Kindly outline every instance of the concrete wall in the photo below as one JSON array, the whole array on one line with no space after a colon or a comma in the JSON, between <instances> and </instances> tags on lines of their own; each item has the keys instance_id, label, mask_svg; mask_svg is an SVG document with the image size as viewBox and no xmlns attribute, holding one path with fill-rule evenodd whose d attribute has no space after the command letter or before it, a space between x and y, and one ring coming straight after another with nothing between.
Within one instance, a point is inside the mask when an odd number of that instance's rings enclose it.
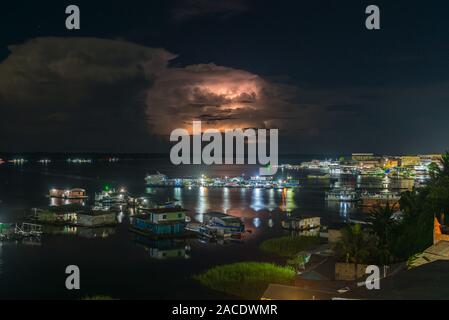
<instances>
[{"instance_id":1,"label":"concrete wall","mask_svg":"<svg viewBox=\"0 0 449 320\"><path fill-rule=\"evenodd\" d=\"M335 229L328 229L328 241L330 244L334 244L338 243L341 239L342 235L341 230Z\"/></svg>"},{"instance_id":2,"label":"concrete wall","mask_svg":"<svg viewBox=\"0 0 449 320\"><path fill-rule=\"evenodd\" d=\"M361 264L356 265L353 263L341 263L337 262L335 265L335 280L345 280L350 281L355 280L364 276L365 276L365 272L367 267L367 265Z\"/></svg>"}]
</instances>

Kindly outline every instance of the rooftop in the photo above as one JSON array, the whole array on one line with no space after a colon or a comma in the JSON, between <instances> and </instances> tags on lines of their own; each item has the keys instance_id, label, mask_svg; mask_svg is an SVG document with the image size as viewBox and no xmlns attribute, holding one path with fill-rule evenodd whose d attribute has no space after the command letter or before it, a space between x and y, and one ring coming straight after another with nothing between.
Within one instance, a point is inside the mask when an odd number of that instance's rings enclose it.
<instances>
[{"instance_id":1,"label":"rooftop","mask_svg":"<svg viewBox=\"0 0 449 320\"><path fill-rule=\"evenodd\" d=\"M439 260L414 268L410 270L401 272L396 275L381 280L379 290L369 290L365 287L359 287L340 296L341 298L356 299L398 300L436 300L447 299L449 296L449 261Z\"/></svg>"}]
</instances>

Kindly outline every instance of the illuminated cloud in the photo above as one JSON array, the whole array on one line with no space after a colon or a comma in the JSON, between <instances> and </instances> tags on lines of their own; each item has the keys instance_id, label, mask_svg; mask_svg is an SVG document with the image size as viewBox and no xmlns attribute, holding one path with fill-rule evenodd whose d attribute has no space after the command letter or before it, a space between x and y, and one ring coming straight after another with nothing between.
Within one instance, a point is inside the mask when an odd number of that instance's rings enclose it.
<instances>
[{"instance_id":1,"label":"illuminated cloud","mask_svg":"<svg viewBox=\"0 0 449 320\"><path fill-rule=\"evenodd\" d=\"M213 64L202 64L179 68L168 68L159 75L147 93L147 112L151 131L157 134L168 136L171 130L178 128L190 128L193 120L203 120L203 129L214 128L222 130L228 128L276 128L287 129L300 128L305 125L312 125L308 107L299 105L292 102L300 93L297 88L270 82L254 74L247 71L224 67Z\"/></svg>"}]
</instances>

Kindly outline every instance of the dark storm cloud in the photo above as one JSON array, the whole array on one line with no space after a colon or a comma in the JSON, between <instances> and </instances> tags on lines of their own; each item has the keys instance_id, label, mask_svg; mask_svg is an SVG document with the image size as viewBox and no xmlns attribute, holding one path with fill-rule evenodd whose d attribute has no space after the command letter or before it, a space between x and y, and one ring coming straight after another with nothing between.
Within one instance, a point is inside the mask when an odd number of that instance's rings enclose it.
<instances>
[{"instance_id":1,"label":"dark storm cloud","mask_svg":"<svg viewBox=\"0 0 449 320\"><path fill-rule=\"evenodd\" d=\"M10 47L11 53L7 59L0 64L0 125L4 133L3 137L14 137L2 141L2 146L7 149L66 150L102 150L126 148L133 149L136 139L145 139L146 125L142 92L151 84L158 70L165 68L168 60L174 56L164 50L148 48L124 42L87 38L39 38L20 45Z\"/></svg>"}]
</instances>

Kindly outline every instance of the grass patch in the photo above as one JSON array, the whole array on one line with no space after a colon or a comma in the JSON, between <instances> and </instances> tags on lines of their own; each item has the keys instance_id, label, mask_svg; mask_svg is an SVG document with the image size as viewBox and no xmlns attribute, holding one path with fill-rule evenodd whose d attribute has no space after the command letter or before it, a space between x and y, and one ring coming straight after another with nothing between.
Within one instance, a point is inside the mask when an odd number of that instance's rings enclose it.
<instances>
[{"instance_id":1,"label":"grass patch","mask_svg":"<svg viewBox=\"0 0 449 320\"><path fill-rule=\"evenodd\" d=\"M311 249L319 245L324 243L324 239L319 237L293 236L282 236L284 237L275 238L263 241L260 246L260 249L266 252L278 255L284 257L291 257L297 254L302 251Z\"/></svg>"},{"instance_id":2,"label":"grass patch","mask_svg":"<svg viewBox=\"0 0 449 320\"><path fill-rule=\"evenodd\" d=\"M222 292L239 297L249 299L260 299L269 284L272 283L290 285L292 284L295 276L295 272L292 268L279 266L270 263L252 262L243 262L214 267L203 273L192 277L199 281L202 285L214 290Z\"/></svg>"}]
</instances>

